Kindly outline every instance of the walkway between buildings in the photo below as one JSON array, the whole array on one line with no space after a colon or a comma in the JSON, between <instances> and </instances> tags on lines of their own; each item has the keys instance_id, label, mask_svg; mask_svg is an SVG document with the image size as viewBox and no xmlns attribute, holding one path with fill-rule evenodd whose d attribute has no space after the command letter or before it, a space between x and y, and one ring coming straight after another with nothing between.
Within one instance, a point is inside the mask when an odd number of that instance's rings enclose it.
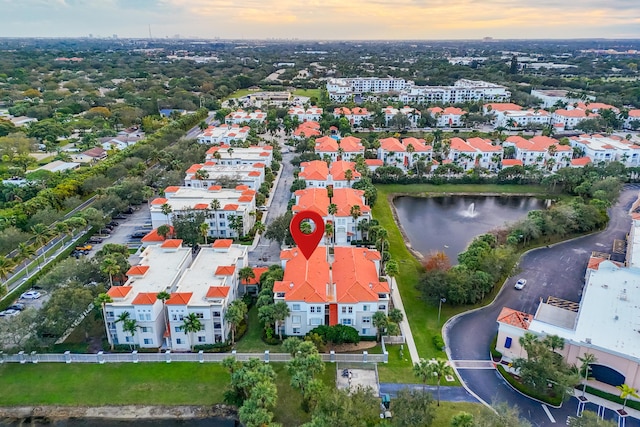
<instances>
[{"instance_id":1,"label":"walkway between buildings","mask_svg":"<svg viewBox=\"0 0 640 427\"><path fill-rule=\"evenodd\" d=\"M420 359L411 330L403 304L400 294L397 288L397 284L394 278L388 278L392 288L392 298L395 308L399 309L403 314L403 320L399 325L402 333L405 339L405 342L409 352L413 364L418 363Z\"/></svg>"}]
</instances>

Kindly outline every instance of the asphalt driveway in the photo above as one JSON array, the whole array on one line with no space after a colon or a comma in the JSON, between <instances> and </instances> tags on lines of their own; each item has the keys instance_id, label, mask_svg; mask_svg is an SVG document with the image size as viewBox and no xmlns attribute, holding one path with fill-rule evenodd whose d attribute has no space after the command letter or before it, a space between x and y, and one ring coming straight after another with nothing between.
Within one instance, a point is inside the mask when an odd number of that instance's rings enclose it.
<instances>
[{"instance_id":1,"label":"asphalt driveway","mask_svg":"<svg viewBox=\"0 0 640 427\"><path fill-rule=\"evenodd\" d=\"M443 331L448 347L450 358L454 360L489 360L489 346L497 331L496 319L503 306L534 314L540 300L553 296L576 302L580 300L588 258L592 251L611 253L614 239L624 239L631 225L631 220L628 212L632 204L637 198L640 186L627 186L621 194L618 203L609 211L610 223L605 231L529 252L521 258L516 274L508 279L499 295L491 305L455 318L446 324ZM522 396L509 388L494 370L460 370L459 374L468 387L482 399L489 403L495 400L505 400L512 404L517 404L533 424L538 426L551 425L551 420L545 413L540 404ZM567 414L575 413L575 400L565 403L564 409L551 411L559 422L564 423ZM527 280L526 288L519 291L514 289L514 284L520 277ZM629 419L627 425L635 425Z\"/></svg>"}]
</instances>

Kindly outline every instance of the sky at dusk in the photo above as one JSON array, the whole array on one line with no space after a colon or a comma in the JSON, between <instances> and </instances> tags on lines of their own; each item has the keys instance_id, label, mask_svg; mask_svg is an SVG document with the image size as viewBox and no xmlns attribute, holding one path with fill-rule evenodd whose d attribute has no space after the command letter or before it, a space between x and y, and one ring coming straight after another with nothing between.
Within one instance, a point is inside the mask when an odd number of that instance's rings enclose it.
<instances>
[{"instance_id":1,"label":"sky at dusk","mask_svg":"<svg viewBox=\"0 0 640 427\"><path fill-rule=\"evenodd\" d=\"M71 37L92 36L148 37L150 24L153 37L188 37L234 39L292 38L333 40L364 39L476 39L484 37L525 39L530 38L640 38L640 0L412 0L301 0L0 0L0 37Z\"/></svg>"}]
</instances>

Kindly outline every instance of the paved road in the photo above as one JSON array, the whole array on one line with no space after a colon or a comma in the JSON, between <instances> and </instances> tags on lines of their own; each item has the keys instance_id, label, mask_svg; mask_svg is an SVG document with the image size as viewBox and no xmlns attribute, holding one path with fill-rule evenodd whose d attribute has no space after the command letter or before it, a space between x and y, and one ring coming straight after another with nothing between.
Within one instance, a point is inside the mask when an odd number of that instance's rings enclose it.
<instances>
[{"instance_id":1,"label":"paved road","mask_svg":"<svg viewBox=\"0 0 640 427\"><path fill-rule=\"evenodd\" d=\"M456 386L440 386L440 398L442 401L478 403L478 400L470 394L467 390L462 387ZM422 391L423 387L421 384L411 384L389 383L379 383L379 389L381 394L389 394L391 398L395 398L400 390L407 388ZM425 386L424 390L432 394L435 400L437 396L437 386Z\"/></svg>"},{"instance_id":2,"label":"paved road","mask_svg":"<svg viewBox=\"0 0 640 427\"><path fill-rule=\"evenodd\" d=\"M277 217L285 213L287 208L288 203L291 197L290 188L293 181L293 174L294 168L290 161L296 154L288 152L283 154L283 159L281 163L282 171L275 190L268 206L268 213L266 217L265 225L267 226ZM278 243L267 239L261 236L259 241L255 249L249 253L249 263L253 266L257 266L268 265L278 263L281 249ZM284 137L279 137L281 146L284 146Z\"/></svg>"},{"instance_id":3,"label":"paved road","mask_svg":"<svg viewBox=\"0 0 640 427\"><path fill-rule=\"evenodd\" d=\"M610 211L610 223L605 231L571 241L532 251L522 257L519 266L519 273L508 279L504 287L494 302L485 308L465 314L447 323L443 329L451 360L489 360L489 345L497 330L496 318L503 306L534 314L541 297L545 299L551 295L579 303L584 281L585 270L591 251L611 252L613 239L624 239L631 225L631 221L628 212L639 191L638 186L627 186L622 193L618 202ZM492 370L481 370L465 369L459 371L461 378L470 389L486 402L506 400L511 404L516 404L535 426L551 425L551 421L540 404L522 396L514 391ZM564 421L571 412L575 414L576 400L572 399L559 410L549 408L554 419ZM527 278L527 285L521 292L512 288L518 278Z\"/></svg>"}]
</instances>

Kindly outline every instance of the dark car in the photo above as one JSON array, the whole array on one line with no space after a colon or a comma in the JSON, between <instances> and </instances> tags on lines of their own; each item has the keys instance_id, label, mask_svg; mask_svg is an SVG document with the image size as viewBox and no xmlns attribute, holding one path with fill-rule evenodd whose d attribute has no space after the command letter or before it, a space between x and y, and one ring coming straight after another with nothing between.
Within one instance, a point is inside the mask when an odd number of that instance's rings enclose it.
<instances>
[{"instance_id":1,"label":"dark car","mask_svg":"<svg viewBox=\"0 0 640 427\"><path fill-rule=\"evenodd\" d=\"M100 234L110 234L113 232L110 229L106 228L100 230Z\"/></svg>"},{"instance_id":2,"label":"dark car","mask_svg":"<svg viewBox=\"0 0 640 427\"><path fill-rule=\"evenodd\" d=\"M93 237L88 240L88 243L93 244L97 244L102 243L104 239L97 237Z\"/></svg>"},{"instance_id":3,"label":"dark car","mask_svg":"<svg viewBox=\"0 0 640 427\"><path fill-rule=\"evenodd\" d=\"M8 309L16 310L21 311L25 309L25 304L21 303L16 303L8 307Z\"/></svg>"},{"instance_id":4,"label":"dark car","mask_svg":"<svg viewBox=\"0 0 640 427\"><path fill-rule=\"evenodd\" d=\"M115 227L119 225L119 222L115 221L112 221L107 224L109 226Z\"/></svg>"},{"instance_id":5,"label":"dark car","mask_svg":"<svg viewBox=\"0 0 640 427\"><path fill-rule=\"evenodd\" d=\"M132 214L134 213L134 209L131 207L130 207L123 212L126 214Z\"/></svg>"},{"instance_id":6,"label":"dark car","mask_svg":"<svg viewBox=\"0 0 640 427\"><path fill-rule=\"evenodd\" d=\"M122 220L126 219L126 216L122 215L123 214L119 214L112 217L114 218L112 219L117 220Z\"/></svg>"},{"instance_id":7,"label":"dark car","mask_svg":"<svg viewBox=\"0 0 640 427\"><path fill-rule=\"evenodd\" d=\"M141 231L136 231L129 236L134 239L139 239L143 237L147 234L147 232Z\"/></svg>"}]
</instances>

